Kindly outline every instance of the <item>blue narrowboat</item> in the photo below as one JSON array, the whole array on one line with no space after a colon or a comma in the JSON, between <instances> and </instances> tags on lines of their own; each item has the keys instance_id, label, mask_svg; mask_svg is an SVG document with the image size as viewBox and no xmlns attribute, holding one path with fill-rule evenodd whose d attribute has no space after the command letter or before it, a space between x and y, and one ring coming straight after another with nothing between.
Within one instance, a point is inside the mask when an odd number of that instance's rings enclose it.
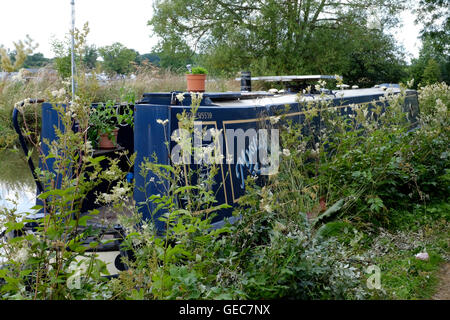
<instances>
[{"instance_id":1,"label":"blue narrowboat","mask_svg":"<svg viewBox=\"0 0 450 320\"><path fill-rule=\"evenodd\" d=\"M236 136L228 136L228 132L253 132L260 127L262 121L266 121L271 117L281 115L295 122L302 123L305 118L305 105L327 100L327 108L333 108L344 117L355 113L354 107L366 104L388 106L382 101L387 92L391 94L399 94L401 90L398 85L384 85L371 88L340 90L315 89L313 84L300 99L298 93L306 89L308 84L321 80L335 79L335 76L284 76L251 78L248 74L243 73L243 77L236 79L241 81L241 92L204 92L196 116L196 121L204 128L208 129L212 128L223 133L225 138L222 146L226 156L219 165L220 169L216 179L216 194L219 202L228 204L232 207L244 193L244 181L248 175L260 175L264 169L264 165L257 163L249 163L249 152L255 151L253 144L255 136L251 134L245 136L243 150L237 147ZM125 126L120 128L117 140L121 148L137 154L134 166L128 177L134 180L134 200L138 203L147 202L150 195L162 192L156 184L147 184L144 177L138 174L140 166L144 160L156 156L159 163L170 164L171 158L167 147L164 142L178 127L177 115L185 111L189 112L191 108L191 97L190 93L174 92L165 93L146 93L134 106L134 127ZM42 107L42 129L41 136L44 154L49 151L43 140L51 141L56 138L54 127L59 125L58 115L51 104L43 102ZM408 114L413 125L418 113L418 102L417 91L407 89L404 107ZM251 81L261 81L284 82L287 90L251 91ZM233 219L229 208L213 219L213 223L220 225L226 217ZM139 206L140 212L145 219L151 218L152 204L148 206ZM84 211L95 207L93 193L85 202ZM22 142L23 138L17 123L17 111L14 112L14 122ZM162 230L165 224L152 216L158 229ZM320 125L321 110L313 120ZM37 193L42 192L42 188L37 181ZM230 162L225 159L230 155L236 160ZM34 165L30 159L30 168L34 173ZM177 143L171 140L171 148ZM24 150L27 154L26 145L22 143ZM165 125L161 125L160 121L165 121Z\"/></svg>"}]
</instances>

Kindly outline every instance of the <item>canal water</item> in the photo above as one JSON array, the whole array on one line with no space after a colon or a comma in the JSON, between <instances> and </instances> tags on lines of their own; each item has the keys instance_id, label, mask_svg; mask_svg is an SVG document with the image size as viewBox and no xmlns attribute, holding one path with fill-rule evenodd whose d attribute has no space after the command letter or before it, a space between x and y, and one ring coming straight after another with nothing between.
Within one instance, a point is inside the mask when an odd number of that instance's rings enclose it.
<instances>
[{"instance_id":1,"label":"canal water","mask_svg":"<svg viewBox=\"0 0 450 320\"><path fill-rule=\"evenodd\" d=\"M25 156L22 150L18 149L13 149L9 150L4 150L0 151L0 210L3 208L16 209L18 213L34 213L31 209L35 204L36 190L36 184L35 184ZM34 164L37 164L36 159Z\"/></svg>"},{"instance_id":2,"label":"canal water","mask_svg":"<svg viewBox=\"0 0 450 320\"><path fill-rule=\"evenodd\" d=\"M36 193L36 185L34 181L29 166L28 168L27 160L22 150L18 149L6 150L0 151L0 213L5 209L16 209L16 212L28 216L35 212L31 208L35 205ZM113 275L119 272L116 267L114 262L120 251L107 251L105 252L97 252L98 258L102 260L106 263L109 274ZM5 229L0 216L0 233ZM0 267L4 260L0 248ZM35 167L38 164L37 155L34 159Z\"/></svg>"}]
</instances>

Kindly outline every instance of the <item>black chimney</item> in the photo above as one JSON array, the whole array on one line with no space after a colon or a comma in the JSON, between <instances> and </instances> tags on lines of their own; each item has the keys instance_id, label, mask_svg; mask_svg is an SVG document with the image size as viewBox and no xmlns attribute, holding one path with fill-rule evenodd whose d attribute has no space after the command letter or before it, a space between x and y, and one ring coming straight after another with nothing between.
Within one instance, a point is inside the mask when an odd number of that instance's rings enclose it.
<instances>
[{"instance_id":1,"label":"black chimney","mask_svg":"<svg viewBox=\"0 0 450 320\"><path fill-rule=\"evenodd\" d=\"M251 92L251 72L249 71L242 71L241 74L241 91L244 92Z\"/></svg>"}]
</instances>

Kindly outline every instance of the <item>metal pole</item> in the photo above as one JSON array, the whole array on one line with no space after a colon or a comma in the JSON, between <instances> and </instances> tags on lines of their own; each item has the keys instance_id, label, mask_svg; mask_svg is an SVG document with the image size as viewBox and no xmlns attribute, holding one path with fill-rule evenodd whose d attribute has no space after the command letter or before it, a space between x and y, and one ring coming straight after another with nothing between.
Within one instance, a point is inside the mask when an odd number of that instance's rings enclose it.
<instances>
[{"instance_id":1,"label":"metal pole","mask_svg":"<svg viewBox=\"0 0 450 320\"><path fill-rule=\"evenodd\" d=\"M71 42L71 72L72 92L72 101L74 101L75 93L75 81L74 77L75 73L74 51L75 42L74 38L75 26L75 4L74 0L71 0L71 5L72 13L71 11L72 17L72 23Z\"/></svg>"}]
</instances>

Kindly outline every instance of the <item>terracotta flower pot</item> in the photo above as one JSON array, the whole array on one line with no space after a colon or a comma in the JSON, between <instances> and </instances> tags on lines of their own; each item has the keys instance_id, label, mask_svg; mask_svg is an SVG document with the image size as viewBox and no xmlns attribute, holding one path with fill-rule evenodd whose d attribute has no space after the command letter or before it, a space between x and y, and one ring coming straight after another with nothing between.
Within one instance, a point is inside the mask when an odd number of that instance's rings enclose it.
<instances>
[{"instance_id":1,"label":"terracotta flower pot","mask_svg":"<svg viewBox=\"0 0 450 320\"><path fill-rule=\"evenodd\" d=\"M205 88L206 74L186 74L187 84L187 91L190 92L204 92Z\"/></svg>"},{"instance_id":2,"label":"terracotta flower pot","mask_svg":"<svg viewBox=\"0 0 450 320\"><path fill-rule=\"evenodd\" d=\"M117 144L117 137L119 128L118 130L118 128L113 131L113 134L114 138L113 141L111 141L106 133L105 134L101 134L99 140L99 144L98 144L100 149L112 149L116 148Z\"/></svg>"}]
</instances>

